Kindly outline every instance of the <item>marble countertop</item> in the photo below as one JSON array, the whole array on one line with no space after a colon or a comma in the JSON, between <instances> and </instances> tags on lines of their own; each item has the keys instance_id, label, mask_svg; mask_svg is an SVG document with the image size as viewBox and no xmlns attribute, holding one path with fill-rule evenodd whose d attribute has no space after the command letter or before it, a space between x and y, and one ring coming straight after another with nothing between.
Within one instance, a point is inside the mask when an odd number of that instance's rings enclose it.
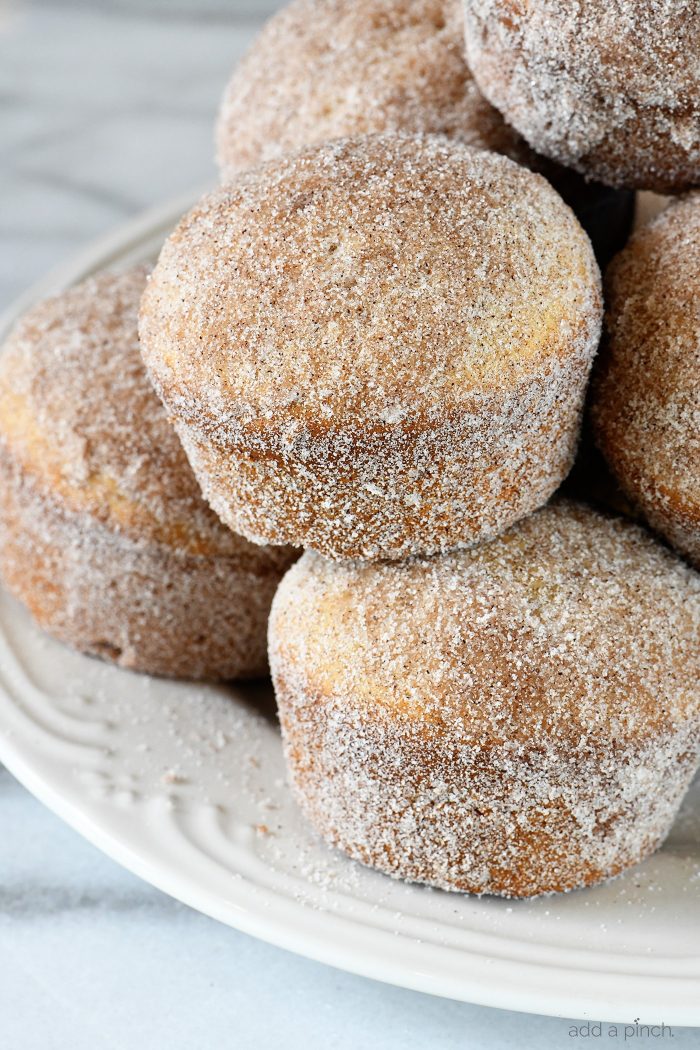
<instances>
[{"instance_id":1,"label":"marble countertop","mask_svg":"<svg viewBox=\"0 0 700 1050\"><path fill-rule=\"evenodd\" d=\"M570 1021L526 1016L441 1000L361 979L294 956L218 924L168 898L111 862L36 802L6 771L0 771L0 1043L13 1050L85 1050L120 1048L183 1050L226 1047L409 1050L461 1048L556 1050L584 1041L569 1037ZM84 244L146 207L214 179L212 127L217 102L227 76L274 2L223 0L59 0L31 3L0 0L0 309ZM700 1032L676 1029L674 1048L697 1046Z\"/></svg>"}]
</instances>

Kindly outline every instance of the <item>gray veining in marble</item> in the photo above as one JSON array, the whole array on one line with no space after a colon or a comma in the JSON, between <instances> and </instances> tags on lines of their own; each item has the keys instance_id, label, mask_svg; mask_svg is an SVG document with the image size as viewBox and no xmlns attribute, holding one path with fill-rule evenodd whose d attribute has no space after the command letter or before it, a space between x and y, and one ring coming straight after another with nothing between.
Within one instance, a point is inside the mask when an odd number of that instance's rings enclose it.
<instances>
[{"instance_id":1,"label":"gray veining in marble","mask_svg":"<svg viewBox=\"0 0 700 1050\"><path fill-rule=\"evenodd\" d=\"M237 4L176 5L177 17L171 14L167 3L26 4L15 0L0 7L0 308L77 248L145 208L215 179L212 128L219 97L231 69L254 35L259 19L233 17Z\"/></svg>"}]
</instances>

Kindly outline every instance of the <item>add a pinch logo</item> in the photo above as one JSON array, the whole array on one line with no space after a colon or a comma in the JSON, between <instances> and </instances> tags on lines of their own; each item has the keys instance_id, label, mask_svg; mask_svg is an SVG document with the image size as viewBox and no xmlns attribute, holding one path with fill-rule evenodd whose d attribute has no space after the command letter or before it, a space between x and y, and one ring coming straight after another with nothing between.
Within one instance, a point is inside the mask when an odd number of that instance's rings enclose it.
<instances>
[{"instance_id":1,"label":"add a pinch logo","mask_svg":"<svg viewBox=\"0 0 700 1050\"><path fill-rule=\"evenodd\" d=\"M664 1023L656 1024L640 1024L639 1018L635 1018L632 1024L609 1024L602 1022L586 1022L570 1025L568 1033L570 1039L612 1039L627 1042L638 1039L655 1039L674 1038L674 1033L671 1027Z\"/></svg>"}]
</instances>

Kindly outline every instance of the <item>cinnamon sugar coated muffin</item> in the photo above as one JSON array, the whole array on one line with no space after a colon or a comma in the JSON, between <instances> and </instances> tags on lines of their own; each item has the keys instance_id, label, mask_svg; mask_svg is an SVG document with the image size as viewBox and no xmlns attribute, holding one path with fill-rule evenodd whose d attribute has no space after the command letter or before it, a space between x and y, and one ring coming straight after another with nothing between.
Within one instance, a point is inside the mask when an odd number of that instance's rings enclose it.
<instances>
[{"instance_id":1,"label":"cinnamon sugar coated muffin","mask_svg":"<svg viewBox=\"0 0 700 1050\"><path fill-rule=\"evenodd\" d=\"M226 529L204 502L181 447L146 376L138 346L137 313L147 271L140 269L121 275L103 273L35 307L19 322L0 355L0 474L3 496L0 506L0 573L6 585L28 608L39 625L64 643L132 669L170 676L220 678L257 675L266 671L266 622L274 589L295 555L290 551L256 547Z\"/></svg>"},{"instance_id":2,"label":"cinnamon sugar coated muffin","mask_svg":"<svg viewBox=\"0 0 700 1050\"><path fill-rule=\"evenodd\" d=\"M591 409L592 421L598 444L623 490L644 514L651 525L700 568L700 193L678 201L636 234L608 271L607 339L593 387Z\"/></svg>"},{"instance_id":3,"label":"cinnamon sugar coated muffin","mask_svg":"<svg viewBox=\"0 0 700 1050\"><path fill-rule=\"evenodd\" d=\"M227 182L240 171L301 148L335 138L387 132L441 133L468 145L501 153L545 175L573 208L592 239L598 256L606 259L624 245L630 229L634 207L633 195L593 184L535 154L520 135L511 128L478 89L465 62L464 23L461 0L293 0L267 22L246 57L235 70L224 95L217 124L217 153L222 179Z\"/></svg>"},{"instance_id":4,"label":"cinnamon sugar coated muffin","mask_svg":"<svg viewBox=\"0 0 700 1050\"><path fill-rule=\"evenodd\" d=\"M674 193L700 183L700 5L686 0L593 0L575 4L562 0L464 0L467 60L480 90L538 152L606 184Z\"/></svg>"},{"instance_id":5,"label":"cinnamon sugar coated muffin","mask_svg":"<svg viewBox=\"0 0 700 1050\"><path fill-rule=\"evenodd\" d=\"M463 17L460 0L293 0L266 23L249 52L233 73L223 98L217 126L217 154L222 177L227 180L240 171L302 147L333 139L381 132L444 133L479 148L495 150L526 165L533 152L478 90L465 63Z\"/></svg>"},{"instance_id":6,"label":"cinnamon sugar coated muffin","mask_svg":"<svg viewBox=\"0 0 700 1050\"><path fill-rule=\"evenodd\" d=\"M270 658L292 788L305 814L327 843L390 875L447 889L521 897L588 885L618 873L653 851L665 837L696 767L700 742L700 578L636 525L599 515L581 505L562 502L539 511L487 546L437 557L382 565L333 563L309 552L286 574L274 600L270 623Z\"/></svg>"},{"instance_id":7,"label":"cinnamon sugar coated muffin","mask_svg":"<svg viewBox=\"0 0 700 1050\"><path fill-rule=\"evenodd\" d=\"M493 536L546 501L570 468L577 440L582 402L602 319L599 276L588 240L570 211L545 180L504 158L432 137L386 135L325 144L253 171L204 200L184 219L164 247L142 301L140 332L144 357L209 502L229 526L254 541L309 546L330 557L396 558L466 546Z\"/></svg>"}]
</instances>

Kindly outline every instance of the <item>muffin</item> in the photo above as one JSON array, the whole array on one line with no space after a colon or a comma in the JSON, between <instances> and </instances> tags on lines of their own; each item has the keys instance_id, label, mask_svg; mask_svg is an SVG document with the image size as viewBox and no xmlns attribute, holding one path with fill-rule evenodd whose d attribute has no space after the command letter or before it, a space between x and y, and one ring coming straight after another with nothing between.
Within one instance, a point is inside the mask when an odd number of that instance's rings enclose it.
<instances>
[{"instance_id":1,"label":"muffin","mask_svg":"<svg viewBox=\"0 0 700 1050\"><path fill-rule=\"evenodd\" d=\"M592 183L535 153L480 92L466 65L462 0L292 0L267 23L232 76L222 100L216 129L217 153L222 180L228 181L241 171L290 152L331 139L374 133L440 133L464 144L501 153L545 175L574 210L590 237L602 266L627 241L634 213L634 194Z\"/></svg>"},{"instance_id":2,"label":"muffin","mask_svg":"<svg viewBox=\"0 0 700 1050\"><path fill-rule=\"evenodd\" d=\"M607 275L608 307L606 322L607 335L591 395L591 421L596 440L622 490L655 529L696 566L700 565L700 194L694 194L673 204L634 236L628 247L616 258Z\"/></svg>"},{"instance_id":3,"label":"muffin","mask_svg":"<svg viewBox=\"0 0 700 1050\"><path fill-rule=\"evenodd\" d=\"M503 157L432 136L383 136L332 142L256 169L201 201L166 242L143 299L140 326L142 350L153 380L170 413L206 497L225 523L254 542L305 545L333 558L394 559L464 547L489 539L548 500L570 468L577 441L582 404L602 319L599 274L587 237L566 205L545 180Z\"/></svg>"},{"instance_id":4,"label":"muffin","mask_svg":"<svg viewBox=\"0 0 700 1050\"><path fill-rule=\"evenodd\" d=\"M540 0L536 5L510 0L464 0L467 60L479 89L538 153L610 186L678 193L700 183L700 7L685 0L589 0L583 5L558 0Z\"/></svg>"},{"instance_id":5,"label":"muffin","mask_svg":"<svg viewBox=\"0 0 700 1050\"><path fill-rule=\"evenodd\" d=\"M389 875L450 890L521 898L589 885L619 873L649 855L666 836L697 765L700 740L700 578L637 525L561 501L539 511L490 544L474 550L390 564L333 563L309 552L287 573L274 600L270 623L270 658L291 785L304 813L321 836L350 856Z\"/></svg>"},{"instance_id":6,"label":"muffin","mask_svg":"<svg viewBox=\"0 0 700 1050\"><path fill-rule=\"evenodd\" d=\"M103 273L31 309L10 335L0 358L0 472L4 497L0 507L0 574L7 588L27 606L37 623L51 635L77 649L134 670L169 676L212 679L255 676L266 672L266 622L276 585L295 555L291 550L256 547L228 530L204 502L185 455L148 380L140 354L137 332L138 307L147 273L141 268L124 274Z\"/></svg>"}]
</instances>

